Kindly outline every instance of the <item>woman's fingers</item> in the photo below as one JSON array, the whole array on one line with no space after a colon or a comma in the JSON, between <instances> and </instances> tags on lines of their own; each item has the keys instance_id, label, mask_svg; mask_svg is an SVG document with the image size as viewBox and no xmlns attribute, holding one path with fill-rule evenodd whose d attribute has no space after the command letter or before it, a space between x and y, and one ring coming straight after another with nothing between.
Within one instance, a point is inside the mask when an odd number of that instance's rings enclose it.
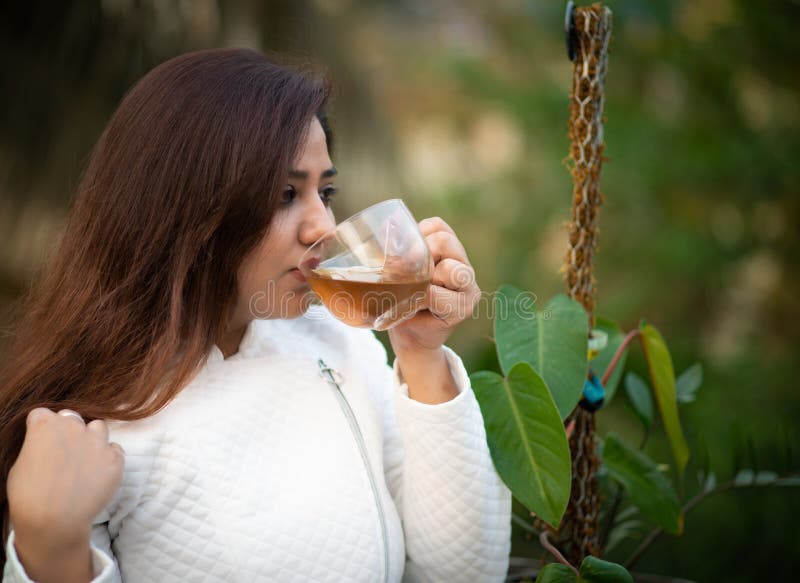
<instances>
[{"instance_id":1,"label":"woman's fingers","mask_svg":"<svg viewBox=\"0 0 800 583\"><path fill-rule=\"evenodd\" d=\"M56 415L51 410L42 407L38 407L31 410L26 417L26 426L28 430L35 426L46 422L50 417Z\"/></svg>"},{"instance_id":2,"label":"woman's fingers","mask_svg":"<svg viewBox=\"0 0 800 583\"><path fill-rule=\"evenodd\" d=\"M83 418L80 414L73 410L69 409L63 409L58 411L58 415L69 418L74 420L82 425L85 425Z\"/></svg>"},{"instance_id":3,"label":"woman's fingers","mask_svg":"<svg viewBox=\"0 0 800 583\"><path fill-rule=\"evenodd\" d=\"M446 258L440 261L435 267L432 277L432 283L454 291L468 291L476 282L474 270L471 265L454 259Z\"/></svg>"},{"instance_id":4,"label":"woman's fingers","mask_svg":"<svg viewBox=\"0 0 800 583\"><path fill-rule=\"evenodd\" d=\"M428 292L425 304L430 313L439 320L449 326L451 326L465 319L470 316L479 298L480 292L476 285L475 289L468 292L462 292L454 291L438 285L432 285L428 287Z\"/></svg>"},{"instance_id":5,"label":"woman's fingers","mask_svg":"<svg viewBox=\"0 0 800 583\"><path fill-rule=\"evenodd\" d=\"M90 528L93 519L109 503L122 481L125 463L125 452L117 443L109 443L109 427L103 420L93 420L87 425L76 412L62 409L57 413L45 408L35 408L26 417L27 430L20 452L9 471L6 486L9 514L14 525L25 525L27 531L47 536L55 532L73 532Z\"/></svg>"},{"instance_id":6,"label":"woman's fingers","mask_svg":"<svg viewBox=\"0 0 800 583\"><path fill-rule=\"evenodd\" d=\"M108 442L109 433L108 428L106 424L103 420L97 419L87 424L86 426L89 431L99 436L104 442Z\"/></svg>"},{"instance_id":7,"label":"woman's fingers","mask_svg":"<svg viewBox=\"0 0 800 583\"><path fill-rule=\"evenodd\" d=\"M107 424L102 419L96 419L86 424L80 414L70 409L65 409L59 410L57 414L49 409L42 407L38 407L30 411L26 419L26 425L28 430L38 425L42 425L54 419L58 416L66 419L68 423L79 423L92 433L101 439L104 443L108 443L109 437L109 432ZM124 451L119 444L110 444L115 446L124 455Z\"/></svg>"},{"instance_id":8,"label":"woman's fingers","mask_svg":"<svg viewBox=\"0 0 800 583\"><path fill-rule=\"evenodd\" d=\"M87 424L87 429L95 434L108 444L110 448L114 450L124 458L125 452L121 445L115 442L108 443L109 435L108 425L102 419L96 419Z\"/></svg>"},{"instance_id":9,"label":"woman's fingers","mask_svg":"<svg viewBox=\"0 0 800 583\"><path fill-rule=\"evenodd\" d=\"M111 448L118 452L120 454L124 457L125 455L125 451L120 444L116 443L117 442L113 442L109 444Z\"/></svg>"},{"instance_id":10,"label":"woman's fingers","mask_svg":"<svg viewBox=\"0 0 800 583\"><path fill-rule=\"evenodd\" d=\"M424 219L418 223L420 230L425 237L434 232L439 231L448 232L453 235L455 235L454 230L441 218L437 216Z\"/></svg>"},{"instance_id":11,"label":"woman's fingers","mask_svg":"<svg viewBox=\"0 0 800 583\"><path fill-rule=\"evenodd\" d=\"M440 230L431 233L425 237L435 264L445 258L450 258L465 263L469 263L467 257L466 251L456 235L450 232Z\"/></svg>"}]
</instances>

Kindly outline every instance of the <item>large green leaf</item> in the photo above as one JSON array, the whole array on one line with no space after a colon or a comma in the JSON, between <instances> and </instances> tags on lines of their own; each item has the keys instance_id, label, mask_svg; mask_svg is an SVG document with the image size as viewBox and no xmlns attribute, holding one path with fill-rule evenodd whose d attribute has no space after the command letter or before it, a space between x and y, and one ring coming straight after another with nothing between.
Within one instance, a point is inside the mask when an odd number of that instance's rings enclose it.
<instances>
[{"instance_id":1,"label":"large green leaf","mask_svg":"<svg viewBox=\"0 0 800 583\"><path fill-rule=\"evenodd\" d=\"M560 563L550 563L543 567L537 576L536 583L577 583L577 578L573 570L569 567Z\"/></svg>"},{"instance_id":2,"label":"large green leaf","mask_svg":"<svg viewBox=\"0 0 800 583\"><path fill-rule=\"evenodd\" d=\"M685 468L689 455L688 447L682 431L677 406L674 371L671 358L665 342L656 328L643 322L640 327L642 344L647 362L651 382L660 411L665 430L675 459L678 471L681 475Z\"/></svg>"},{"instance_id":3,"label":"large green leaf","mask_svg":"<svg viewBox=\"0 0 800 583\"><path fill-rule=\"evenodd\" d=\"M603 317L597 316L595 326L608 334L608 341L607 345L591 362L591 367L598 377L602 377L625 337L625 334L617 324L611 320ZM612 375L604 386L606 395L603 406L607 406L615 394L619 383L623 373L628 352L628 348L626 348L621 355Z\"/></svg>"},{"instance_id":4,"label":"large green leaf","mask_svg":"<svg viewBox=\"0 0 800 583\"><path fill-rule=\"evenodd\" d=\"M480 406L486 428L488 442L494 464L500 476L519 501L540 518L552 526L557 527L566 508L570 490L571 474L571 459L564 426L546 384L529 364L523 362L514 366L505 379L494 372L482 371L470 375L471 384Z\"/></svg>"},{"instance_id":5,"label":"large green leaf","mask_svg":"<svg viewBox=\"0 0 800 583\"><path fill-rule=\"evenodd\" d=\"M631 371L626 374L624 383L626 392L631 402L634 412L646 428L650 428L653 420L654 411L653 400L650 388L644 380L634 372Z\"/></svg>"},{"instance_id":6,"label":"large green leaf","mask_svg":"<svg viewBox=\"0 0 800 583\"><path fill-rule=\"evenodd\" d=\"M676 397L678 403L684 404L693 402L696 398L696 394L703 382L703 372L701 363L695 363L678 376L676 380Z\"/></svg>"},{"instance_id":7,"label":"large green leaf","mask_svg":"<svg viewBox=\"0 0 800 583\"><path fill-rule=\"evenodd\" d=\"M602 560L590 555L583 560L580 567L580 575L578 579L579 583L583 582L590 583L634 583L633 576L622 566L615 563Z\"/></svg>"},{"instance_id":8,"label":"large green leaf","mask_svg":"<svg viewBox=\"0 0 800 583\"><path fill-rule=\"evenodd\" d=\"M668 532L675 534L681 534L683 526L683 517L677 496L668 478L658 470L656 464L644 454L628 447L613 434L609 434L605 440L602 453L602 460L610 476L624 486L630 495L632 503L646 516Z\"/></svg>"},{"instance_id":9,"label":"large green leaf","mask_svg":"<svg viewBox=\"0 0 800 583\"><path fill-rule=\"evenodd\" d=\"M584 309L580 304L562 294L556 295L537 313L532 295L509 285L501 285L495 297L494 335L501 369L506 376L517 362L528 362L544 380L552 395L562 419L572 411L580 398L587 372L588 318Z\"/></svg>"}]
</instances>

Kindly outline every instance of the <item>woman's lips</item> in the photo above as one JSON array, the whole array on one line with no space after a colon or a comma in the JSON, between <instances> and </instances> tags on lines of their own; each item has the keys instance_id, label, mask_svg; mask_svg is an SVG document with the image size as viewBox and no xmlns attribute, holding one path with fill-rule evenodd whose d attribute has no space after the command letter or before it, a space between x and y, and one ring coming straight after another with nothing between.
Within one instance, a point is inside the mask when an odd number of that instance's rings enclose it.
<instances>
[{"instance_id":1,"label":"woman's lips","mask_svg":"<svg viewBox=\"0 0 800 583\"><path fill-rule=\"evenodd\" d=\"M302 282L306 282L306 278L298 268L294 268L289 271L289 273L297 279Z\"/></svg>"}]
</instances>

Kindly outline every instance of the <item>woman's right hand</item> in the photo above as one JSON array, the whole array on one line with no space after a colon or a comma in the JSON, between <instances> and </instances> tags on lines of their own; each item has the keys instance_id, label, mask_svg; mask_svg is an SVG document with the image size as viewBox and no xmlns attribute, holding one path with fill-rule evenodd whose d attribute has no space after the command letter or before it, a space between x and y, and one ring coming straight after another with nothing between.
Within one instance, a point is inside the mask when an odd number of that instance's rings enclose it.
<instances>
[{"instance_id":1,"label":"woman's right hand","mask_svg":"<svg viewBox=\"0 0 800 583\"><path fill-rule=\"evenodd\" d=\"M62 549L88 544L93 520L111 501L122 480L124 465L124 451L117 443L109 443L108 428L102 420L95 420L86 425L76 414L62 415L45 408L36 408L29 413L26 420L26 434L19 456L10 470L7 481L7 495L10 519L15 532L17 550L26 545L34 545L38 552L57 552Z\"/></svg>"}]
</instances>

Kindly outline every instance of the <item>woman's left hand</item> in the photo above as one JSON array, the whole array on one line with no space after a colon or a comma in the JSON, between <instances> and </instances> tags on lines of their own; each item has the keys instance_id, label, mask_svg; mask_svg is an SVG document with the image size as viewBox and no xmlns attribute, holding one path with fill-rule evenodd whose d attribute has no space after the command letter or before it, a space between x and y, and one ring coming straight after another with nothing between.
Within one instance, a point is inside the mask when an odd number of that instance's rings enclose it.
<instances>
[{"instance_id":1,"label":"woman's left hand","mask_svg":"<svg viewBox=\"0 0 800 583\"><path fill-rule=\"evenodd\" d=\"M469 262L464 248L453 230L445 221L438 217L421 220L419 226L433 257L434 266L431 285L429 286L424 306L415 316L389 330L388 334L395 353L405 353L418 351L427 352L440 349L457 325L470 316L480 297L480 290L476 282L474 270Z\"/></svg>"}]
</instances>

